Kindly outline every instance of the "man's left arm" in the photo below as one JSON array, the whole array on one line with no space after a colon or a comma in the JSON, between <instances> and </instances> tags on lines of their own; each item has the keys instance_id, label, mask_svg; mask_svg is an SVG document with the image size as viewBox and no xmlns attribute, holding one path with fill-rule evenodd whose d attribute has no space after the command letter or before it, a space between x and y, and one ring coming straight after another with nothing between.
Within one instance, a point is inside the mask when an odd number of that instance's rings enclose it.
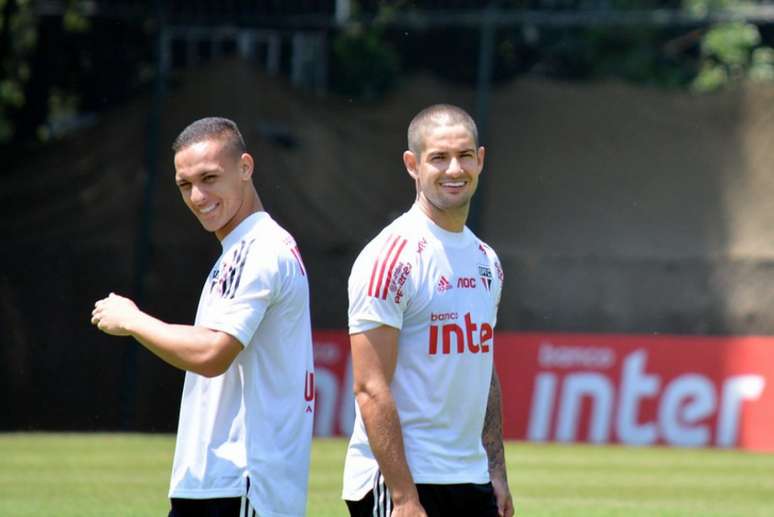
<instances>
[{"instance_id":1,"label":"man's left arm","mask_svg":"<svg viewBox=\"0 0 774 517\"><path fill-rule=\"evenodd\" d=\"M499 379L493 364L487 407L482 434L482 442L487 453L490 478L492 483L497 501L499 516L504 517L512 517L515 513L512 498L508 484L503 441L502 430L501 393Z\"/></svg>"}]
</instances>

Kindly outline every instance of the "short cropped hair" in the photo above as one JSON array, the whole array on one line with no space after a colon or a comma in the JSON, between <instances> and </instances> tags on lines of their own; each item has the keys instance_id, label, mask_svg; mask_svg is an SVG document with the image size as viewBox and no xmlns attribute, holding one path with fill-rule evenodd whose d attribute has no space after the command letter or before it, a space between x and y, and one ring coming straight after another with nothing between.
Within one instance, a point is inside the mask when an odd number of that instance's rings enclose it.
<instances>
[{"instance_id":1,"label":"short cropped hair","mask_svg":"<svg viewBox=\"0 0 774 517\"><path fill-rule=\"evenodd\" d=\"M461 124L470 132L473 137L476 148L478 148L478 132L476 124L472 117L463 109L453 105L447 104L436 104L422 110L413 118L409 125L407 134L408 146L409 150L419 157L424 148L424 136L428 128L443 125L452 125Z\"/></svg>"},{"instance_id":2,"label":"short cropped hair","mask_svg":"<svg viewBox=\"0 0 774 517\"><path fill-rule=\"evenodd\" d=\"M215 139L223 141L224 147L228 148L238 157L246 152L246 146L241 133L236 123L229 119L220 117L207 117L195 121L188 126L177 136L172 145L172 150L176 154L183 149L189 146L206 140Z\"/></svg>"}]
</instances>

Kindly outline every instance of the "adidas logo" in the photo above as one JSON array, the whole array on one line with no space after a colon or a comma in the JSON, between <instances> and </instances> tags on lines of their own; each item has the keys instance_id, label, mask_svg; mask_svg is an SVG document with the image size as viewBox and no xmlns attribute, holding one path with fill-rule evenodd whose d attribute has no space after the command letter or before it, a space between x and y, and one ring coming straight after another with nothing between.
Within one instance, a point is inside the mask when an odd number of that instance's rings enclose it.
<instances>
[{"instance_id":1,"label":"adidas logo","mask_svg":"<svg viewBox=\"0 0 774 517\"><path fill-rule=\"evenodd\" d=\"M437 291L440 293L444 292L450 289L452 289L452 285L451 284L445 277L446 276L441 276L441 277L437 285Z\"/></svg>"}]
</instances>

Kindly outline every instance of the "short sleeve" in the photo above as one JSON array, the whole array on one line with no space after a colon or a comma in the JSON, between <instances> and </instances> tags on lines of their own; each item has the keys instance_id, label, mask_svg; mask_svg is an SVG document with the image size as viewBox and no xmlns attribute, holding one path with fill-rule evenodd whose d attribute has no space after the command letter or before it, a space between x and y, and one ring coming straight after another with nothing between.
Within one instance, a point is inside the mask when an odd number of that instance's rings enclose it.
<instances>
[{"instance_id":1,"label":"short sleeve","mask_svg":"<svg viewBox=\"0 0 774 517\"><path fill-rule=\"evenodd\" d=\"M353 334L366 331L382 325L387 325L399 329L403 327L403 315L415 288L412 278L412 271L416 267L408 258L407 245L408 239L396 234L381 236L369 243L354 263L348 284L349 306L349 333Z\"/></svg>"},{"instance_id":2,"label":"short sleeve","mask_svg":"<svg viewBox=\"0 0 774 517\"><path fill-rule=\"evenodd\" d=\"M279 272L276 257L271 253L258 253L252 240L240 244L230 256L223 257L210 283L211 295L210 302L199 324L208 328L228 333L240 341L244 348L248 346L272 301L279 286L278 278Z\"/></svg>"}]
</instances>

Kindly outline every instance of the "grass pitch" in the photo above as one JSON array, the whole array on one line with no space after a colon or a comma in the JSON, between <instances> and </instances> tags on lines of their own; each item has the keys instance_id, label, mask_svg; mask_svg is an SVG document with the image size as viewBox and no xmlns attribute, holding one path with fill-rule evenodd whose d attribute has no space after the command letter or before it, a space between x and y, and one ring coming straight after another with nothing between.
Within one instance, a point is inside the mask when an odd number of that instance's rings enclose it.
<instances>
[{"instance_id":1,"label":"grass pitch","mask_svg":"<svg viewBox=\"0 0 774 517\"><path fill-rule=\"evenodd\" d=\"M735 516L774 516L774 454L757 454L734 451L508 443L506 450L511 488L517 501L517 516ZM109 434L0 434L0 516L15 517L56 515L64 517L115 516L165 516L168 510L167 492L174 442L171 435ZM308 511L310 517L335 517L347 515L339 498L345 441L340 439L315 439L312 451Z\"/></svg>"}]
</instances>

